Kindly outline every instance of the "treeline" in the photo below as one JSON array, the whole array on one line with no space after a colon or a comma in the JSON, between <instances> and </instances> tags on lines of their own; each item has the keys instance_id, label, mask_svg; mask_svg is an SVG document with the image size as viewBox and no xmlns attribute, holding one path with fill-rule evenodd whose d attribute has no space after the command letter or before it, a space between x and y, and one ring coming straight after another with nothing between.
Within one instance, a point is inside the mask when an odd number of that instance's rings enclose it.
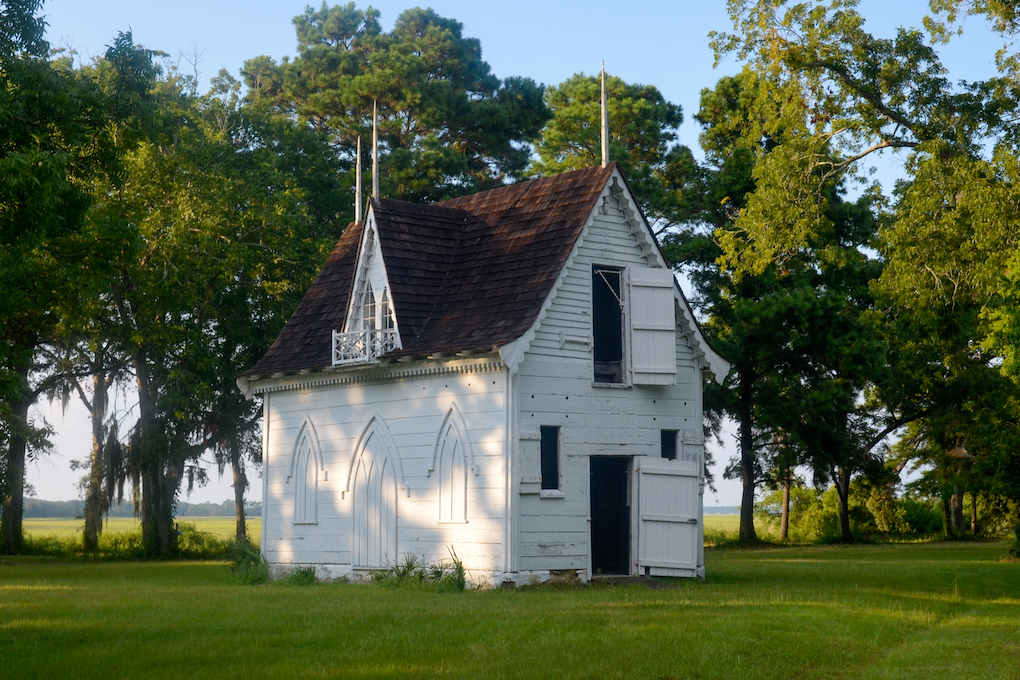
<instances>
[{"instance_id":1,"label":"treeline","mask_svg":"<svg viewBox=\"0 0 1020 680\"><path fill-rule=\"evenodd\" d=\"M353 214L356 150L379 110L381 193L393 199L433 201L599 162L599 79L579 74L547 88L526 77L496 78L459 22L419 8L406 10L386 32L375 9L324 5L294 18L299 53L280 62L261 55L245 62L237 79L222 70L206 93L161 53L135 44L129 32L117 35L103 56L80 66L45 43L39 0L6 3L0 31L0 257L0 551L20 550L25 461L46 451L49 427L28 417L38 398L79 399L92 415L93 446L84 468L84 548L95 549L105 513L126 497L138 499L147 554L174 554L173 517L180 493L207 478L202 455L234 478L237 536L244 536L248 472L260 463L259 404L244 400L233 380L268 348ZM918 497L942 515L942 534L959 536L1020 519L1020 233L1015 214L1020 166L1016 56L1006 50L988 80L963 84L950 79L936 49L967 15L1007 37L1020 27L1000 4L935 0L924 30L902 29L889 38L869 35L853 0L838 3L738 0L729 4L736 31L712 37L717 56L742 58L744 70L703 91L697 114L705 163L675 139L683 113L654 87L608 77L611 159L621 164L668 257L694 284L693 300L712 343L733 365L724 385L706 388L707 430L718 433L724 416L739 423L739 452L724 474L743 481L740 538L755 541L755 497L780 490L780 535L788 538L798 490L810 485L822 517L833 508L839 541L862 537L859 487L896 505ZM866 181L872 154L899 152L905 176L890 195ZM137 422L124 430L109 397L115 389L135 394ZM920 480L904 489L899 475L910 467L921 470Z\"/></svg>"},{"instance_id":2,"label":"treeline","mask_svg":"<svg viewBox=\"0 0 1020 680\"><path fill-rule=\"evenodd\" d=\"M26 497L24 507L24 518L83 518L84 503L80 501L50 501ZM228 499L219 504L207 502L199 503L179 502L176 507L176 515L182 517L231 517L235 515L235 505L233 500ZM114 517L135 517L133 507L127 504L115 505L108 510L105 516ZM261 516L261 503L248 501L245 504L245 516Z\"/></svg>"}]
</instances>

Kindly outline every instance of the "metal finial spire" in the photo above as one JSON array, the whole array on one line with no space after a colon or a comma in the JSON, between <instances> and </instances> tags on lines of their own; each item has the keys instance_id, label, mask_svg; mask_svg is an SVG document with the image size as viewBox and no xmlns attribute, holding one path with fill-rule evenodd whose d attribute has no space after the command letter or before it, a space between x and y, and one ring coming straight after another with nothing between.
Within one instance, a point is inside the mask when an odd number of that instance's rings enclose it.
<instances>
[{"instance_id":1,"label":"metal finial spire","mask_svg":"<svg viewBox=\"0 0 1020 680\"><path fill-rule=\"evenodd\" d=\"M379 176L378 153L378 132L377 109L377 102L375 99L373 102L373 183L373 198L379 199Z\"/></svg>"},{"instance_id":2,"label":"metal finial spire","mask_svg":"<svg viewBox=\"0 0 1020 680\"><path fill-rule=\"evenodd\" d=\"M604 169L608 165L609 139L606 86L604 60L602 61L601 82L601 165Z\"/></svg>"},{"instance_id":3,"label":"metal finial spire","mask_svg":"<svg viewBox=\"0 0 1020 680\"><path fill-rule=\"evenodd\" d=\"M358 134L357 139L356 176L355 218L355 222L360 222L362 218L362 167L361 138Z\"/></svg>"}]
</instances>

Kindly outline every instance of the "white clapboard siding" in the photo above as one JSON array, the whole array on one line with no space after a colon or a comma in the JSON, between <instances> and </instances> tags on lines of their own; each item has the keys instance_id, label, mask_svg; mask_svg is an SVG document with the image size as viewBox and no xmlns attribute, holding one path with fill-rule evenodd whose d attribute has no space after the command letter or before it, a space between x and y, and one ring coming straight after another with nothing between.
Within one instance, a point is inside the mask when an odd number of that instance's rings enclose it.
<instances>
[{"instance_id":1,"label":"white clapboard siding","mask_svg":"<svg viewBox=\"0 0 1020 680\"><path fill-rule=\"evenodd\" d=\"M357 385L312 387L272 393L269 410L270 440L264 463L266 486L264 509L267 532L263 550L270 563L314 563L376 567L399 562L405 554L416 554L431 563L449 559L451 547L469 568L489 572L502 568L504 560L505 466L504 455L505 379L500 371L405 378ZM442 429L453 406L460 412L468 432L457 432L470 459L464 459L465 477L460 499L465 508L455 523L440 522L440 476L431 470ZM295 524L295 485L290 476L303 425L313 423L323 469L316 488L316 524ZM371 419L382 418L395 455L372 444L359 478L359 461L351 461ZM372 533L354 531L364 512L376 518L369 524L386 529Z\"/></svg>"},{"instance_id":2,"label":"white clapboard siding","mask_svg":"<svg viewBox=\"0 0 1020 680\"><path fill-rule=\"evenodd\" d=\"M607 198L587 233L520 367L517 385L518 431L514 480L518 539L517 570L590 569L590 533L589 460L591 455L660 456L661 448L660 430L700 430L702 423L700 409L701 375L689 340L676 324L676 303L670 270L652 269L634 234L618 197ZM629 352L636 353L636 342L646 342L642 334L647 331L649 352L643 354L658 363L634 363L634 386L626 389L592 386L591 264L621 267L629 271L658 272L637 279L650 293L637 293L641 307L632 326ZM541 497L539 428L545 424L561 427L560 476L562 498ZM701 506L695 483L695 496L688 501ZM655 315L664 315L669 321L660 324ZM628 298L636 296L631 285Z\"/></svg>"}]
</instances>

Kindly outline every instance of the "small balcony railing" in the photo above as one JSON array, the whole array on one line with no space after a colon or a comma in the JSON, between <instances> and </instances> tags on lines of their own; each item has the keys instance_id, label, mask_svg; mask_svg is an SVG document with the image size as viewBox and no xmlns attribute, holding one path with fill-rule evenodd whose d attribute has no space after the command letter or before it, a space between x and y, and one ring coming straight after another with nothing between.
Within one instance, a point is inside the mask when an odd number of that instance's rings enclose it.
<instances>
[{"instance_id":1,"label":"small balcony railing","mask_svg":"<svg viewBox=\"0 0 1020 680\"><path fill-rule=\"evenodd\" d=\"M371 329L343 332L332 331L332 366L365 363L377 362L379 356L396 348L397 344L397 332L393 329L380 330Z\"/></svg>"}]
</instances>

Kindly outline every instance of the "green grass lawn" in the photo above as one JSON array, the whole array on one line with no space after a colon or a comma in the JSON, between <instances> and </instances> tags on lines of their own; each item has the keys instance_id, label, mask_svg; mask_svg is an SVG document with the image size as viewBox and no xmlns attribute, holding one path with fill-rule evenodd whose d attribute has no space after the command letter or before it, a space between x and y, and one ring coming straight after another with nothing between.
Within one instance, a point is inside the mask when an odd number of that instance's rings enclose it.
<instances>
[{"instance_id":1,"label":"green grass lawn","mask_svg":"<svg viewBox=\"0 0 1020 680\"><path fill-rule=\"evenodd\" d=\"M58 518L25 518L24 523L24 531L33 537L54 536L62 538L82 533L83 520ZM219 538L228 539L235 535L235 519L231 517L177 517L176 521L195 525L198 530L210 533ZM112 517L104 520L104 532L122 532L136 530L139 526L137 518L123 517ZM247 524L249 536L258 537L261 531L261 517L248 517Z\"/></svg>"},{"instance_id":2,"label":"green grass lawn","mask_svg":"<svg viewBox=\"0 0 1020 680\"><path fill-rule=\"evenodd\" d=\"M228 565L208 562L146 563L67 563L19 559L0 562L0 667L3 677L150 678L771 678L924 679L1020 678L1020 564L998 561L1007 549L1004 542L783 548L762 550L707 550L708 580L655 591L639 586L439 593L361 585L241 586L234 583Z\"/></svg>"}]
</instances>

